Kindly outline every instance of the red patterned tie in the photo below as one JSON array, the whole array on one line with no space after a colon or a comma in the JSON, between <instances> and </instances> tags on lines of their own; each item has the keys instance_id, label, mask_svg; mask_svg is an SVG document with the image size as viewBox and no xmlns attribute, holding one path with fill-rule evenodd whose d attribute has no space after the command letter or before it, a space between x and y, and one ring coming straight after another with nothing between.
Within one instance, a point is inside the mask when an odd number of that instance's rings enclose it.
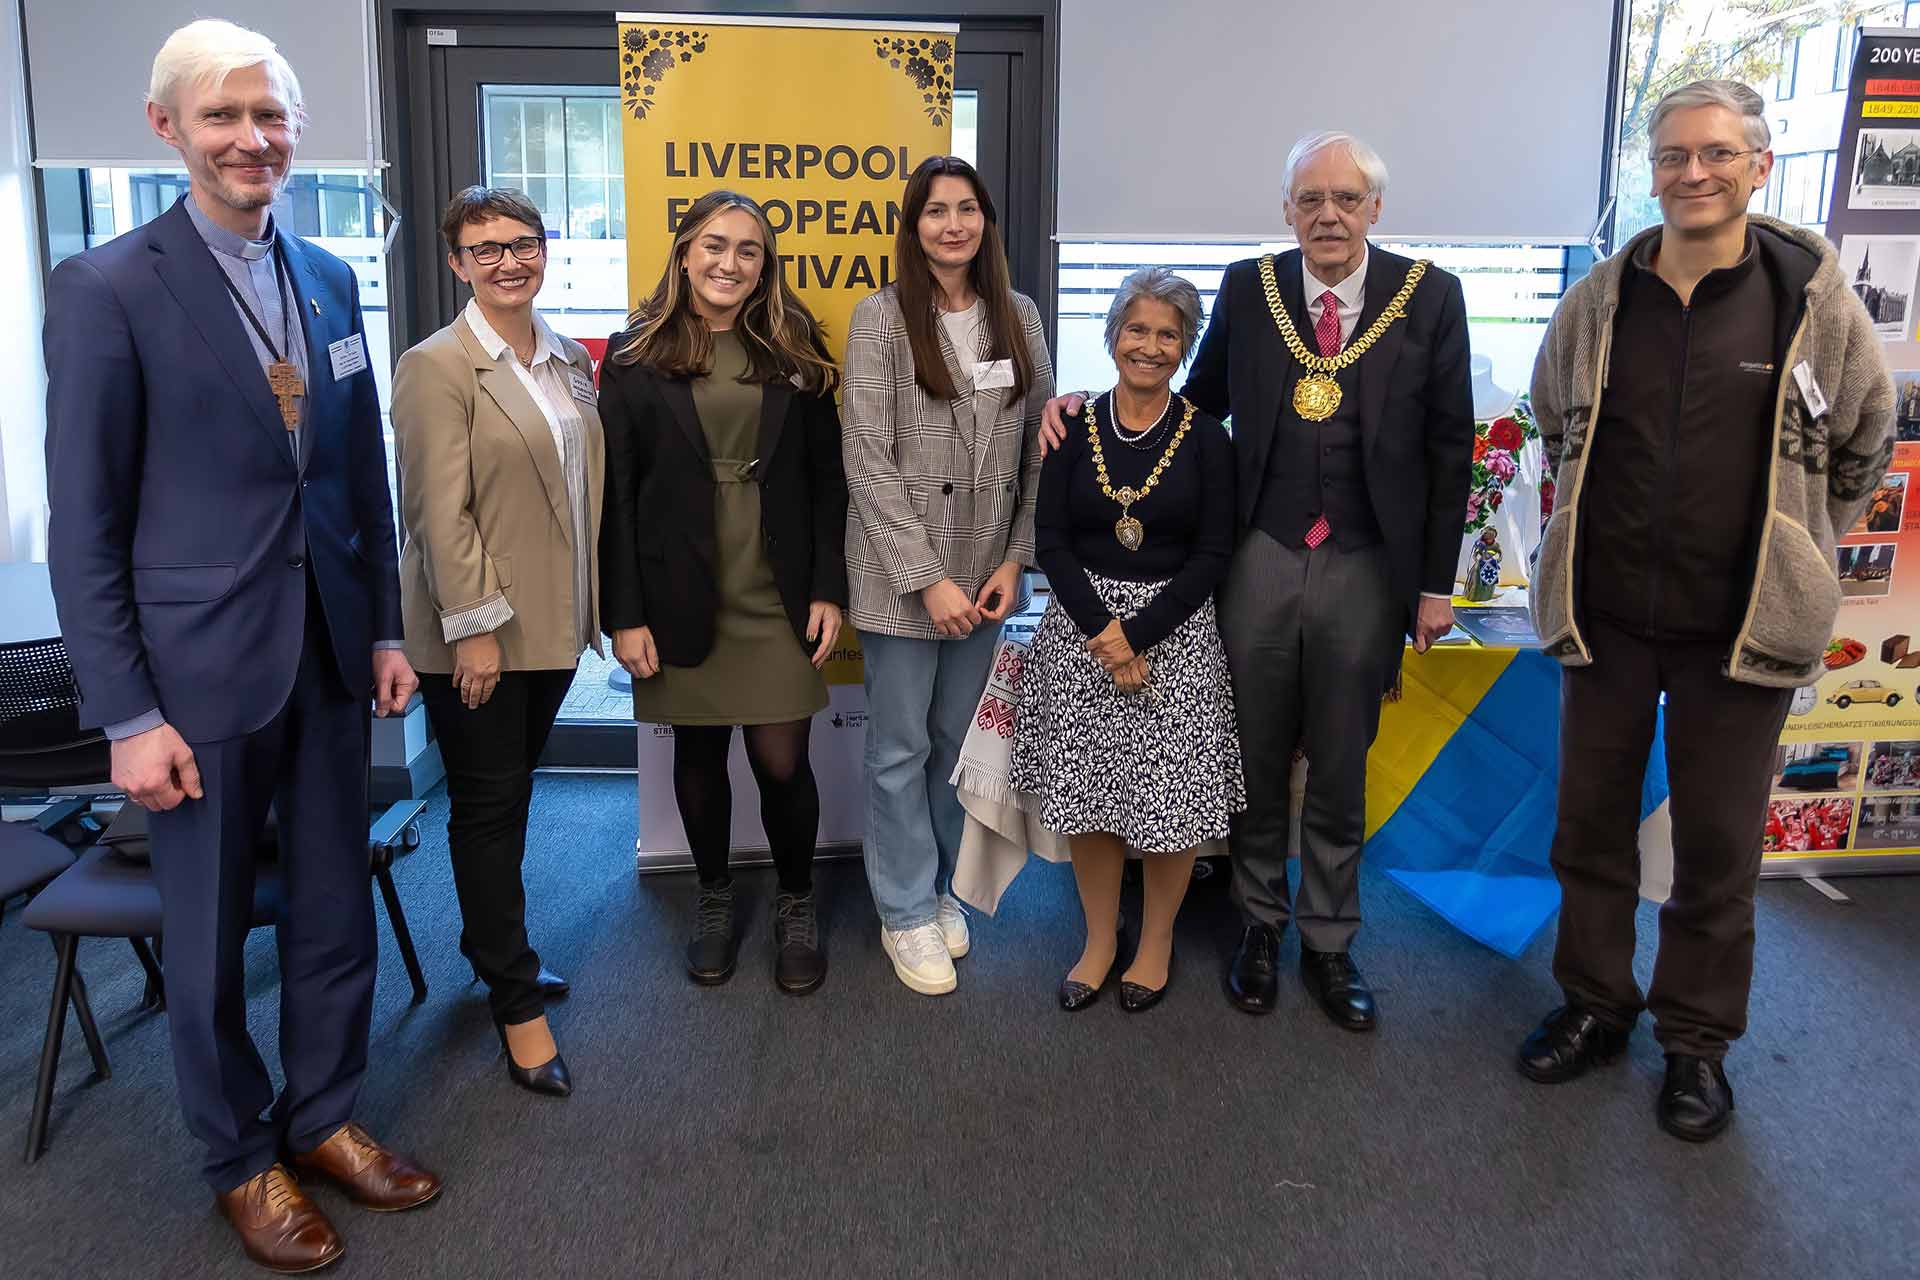
<instances>
[{"instance_id":1,"label":"red patterned tie","mask_svg":"<svg viewBox=\"0 0 1920 1280\"><path fill-rule=\"evenodd\" d=\"M1315 326L1315 332L1320 354L1325 358L1338 354L1342 346L1337 296L1329 289L1323 293L1318 300L1322 309ZM1316 548L1324 542L1330 534L1330 526L1324 514L1320 514L1307 532L1304 541L1309 548Z\"/></svg>"}]
</instances>

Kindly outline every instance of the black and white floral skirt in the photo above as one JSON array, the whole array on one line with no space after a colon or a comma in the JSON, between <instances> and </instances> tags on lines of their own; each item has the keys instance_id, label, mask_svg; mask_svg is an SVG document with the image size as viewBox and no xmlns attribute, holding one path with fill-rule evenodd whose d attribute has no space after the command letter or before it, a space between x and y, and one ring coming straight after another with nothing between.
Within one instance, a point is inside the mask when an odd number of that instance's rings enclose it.
<instances>
[{"instance_id":1,"label":"black and white floral skirt","mask_svg":"<svg viewBox=\"0 0 1920 1280\"><path fill-rule=\"evenodd\" d=\"M1211 600L1147 653L1150 689L1125 694L1086 648L1086 638L1057 600L1050 602L1033 639L1020 690L1009 780L1050 830L1063 834L1112 833L1140 852L1177 853L1228 834L1229 815L1247 808L1230 673ZM1113 617L1129 620L1149 604L1166 583L1122 581L1088 573L1089 580Z\"/></svg>"}]
</instances>

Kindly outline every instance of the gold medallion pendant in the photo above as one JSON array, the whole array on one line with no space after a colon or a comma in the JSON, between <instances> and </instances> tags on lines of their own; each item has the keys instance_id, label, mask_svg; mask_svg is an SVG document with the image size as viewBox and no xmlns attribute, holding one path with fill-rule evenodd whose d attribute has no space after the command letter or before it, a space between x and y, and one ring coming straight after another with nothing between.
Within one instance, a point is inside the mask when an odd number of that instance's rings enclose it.
<instances>
[{"instance_id":1,"label":"gold medallion pendant","mask_svg":"<svg viewBox=\"0 0 1920 1280\"><path fill-rule=\"evenodd\" d=\"M1138 551L1144 541L1144 526L1139 520L1125 514L1114 526L1116 538L1123 547L1130 551Z\"/></svg>"},{"instance_id":2,"label":"gold medallion pendant","mask_svg":"<svg viewBox=\"0 0 1920 1280\"><path fill-rule=\"evenodd\" d=\"M1329 418L1337 411L1342 399L1342 390L1334 378L1325 374L1316 373L1304 376L1296 383L1293 394L1293 405L1299 416L1306 421L1319 422Z\"/></svg>"},{"instance_id":3,"label":"gold medallion pendant","mask_svg":"<svg viewBox=\"0 0 1920 1280\"><path fill-rule=\"evenodd\" d=\"M1115 538L1128 552L1138 551L1144 542L1144 524L1130 514L1130 507L1146 498L1172 461L1192 422L1195 410L1191 402L1182 399L1183 413L1167 447L1140 489L1136 490L1130 486L1113 489L1106 466L1095 408L1096 400L1087 400L1082 412L1088 423L1090 446L1098 483L1104 495L1122 506L1122 516L1114 525ZM1169 409L1173 398L1170 393Z\"/></svg>"}]
</instances>

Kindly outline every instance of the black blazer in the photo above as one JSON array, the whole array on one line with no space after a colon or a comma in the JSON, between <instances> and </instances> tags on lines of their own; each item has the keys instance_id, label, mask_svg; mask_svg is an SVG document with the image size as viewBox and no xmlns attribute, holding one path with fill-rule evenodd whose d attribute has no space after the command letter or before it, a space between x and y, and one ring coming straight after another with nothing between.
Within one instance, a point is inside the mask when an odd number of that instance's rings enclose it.
<instances>
[{"instance_id":1,"label":"black blazer","mask_svg":"<svg viewBox=\"0 0 1920 1280\"><path fill-rule=\"evenodd\" d=\"M606 477L600 546L602 626L607 630L650 626L663 664L697 666L712 652L717 607L715 502L710 453L688 382L608 360L601 365L599 409L606 437ZM847 592L844 535L848 506L837 411L832 398L799 392L787 381L764 383L757 452L765 546L783 604L797 636L804 640L810 603L817 600L846 606ZM616 350L622 335L614 335L608 347Z\"/></svg>"},{"instance_id":2,"label":"black blazer","mask_svg":"<svg viewBox=\"0 0 1920 1280\"><path fill-rule=\"evenodd\" d=\"M1463 532L1474 429L1466 311L1460 282L1449 273L1429 267L1405 311L1357 365L1365 481L1388 553L1393 591L1412 613L1422 591L1451 595ZM1236 543L1245 534L1258 504L1273 439L1303 368L1287 351L1266 301L1256 258L1229 266L1183 391L1200 409L1221 419L1231 414L1239 466ZM1413 260L1370 246L1364 307L1354 334L1364 333L1402 285ZM1274 267L1280 294L1298 332L1310 343L1313 325L1305 304L1300 250L1280 254Z\"/></svg>"}]
</instances>

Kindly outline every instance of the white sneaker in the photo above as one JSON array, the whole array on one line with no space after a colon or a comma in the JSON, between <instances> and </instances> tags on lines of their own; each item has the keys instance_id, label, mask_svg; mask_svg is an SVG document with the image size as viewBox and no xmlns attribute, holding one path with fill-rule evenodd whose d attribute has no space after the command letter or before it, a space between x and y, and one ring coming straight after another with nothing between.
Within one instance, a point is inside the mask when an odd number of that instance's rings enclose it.
<instances>
[{"instance_id":1,"label":"white sneaker","mask_svg":"<svg viewBox=\"0 0 1920 1280\"><path fill-rule=\"evenodd\" d=\"M957 959L966 956L970 949L970 934L967 914L962 903L951 894L941 894L937 900L936 921L943 937L946 949L950 957Z\"/></svg>"},{"instance_id":2,"label":"white sneaker","mask_svg":"<svg viewBox=\"0 0 1920 1280\"><path fill-rule=\"evenodd\" d=\"M910 989L923 995L938 995L953 991L957 984L957 977L938 923L929 922L907 930L895 931L882 927L882 945L893 964L897 977Z\"/></svg>"}]
</instances>

